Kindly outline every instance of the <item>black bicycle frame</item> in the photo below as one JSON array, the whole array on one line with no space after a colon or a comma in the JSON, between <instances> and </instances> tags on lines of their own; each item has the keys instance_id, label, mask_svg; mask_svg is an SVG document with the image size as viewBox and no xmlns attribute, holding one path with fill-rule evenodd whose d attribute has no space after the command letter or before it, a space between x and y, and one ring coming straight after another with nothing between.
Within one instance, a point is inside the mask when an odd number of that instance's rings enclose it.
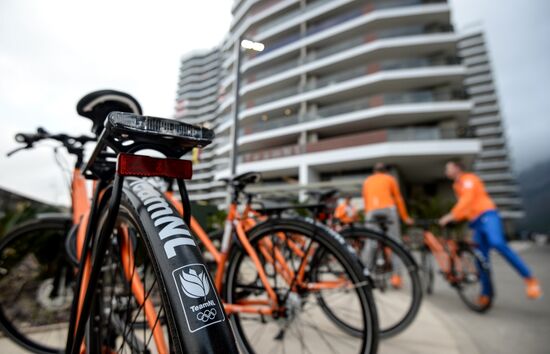
<instances>
[{"instance_id":1,"label":"black bicycle frame","mask_svg":"<svg viewBox=\"0 0 550 354\"><path fill-rule=\"evenodd\" d=\"M105 187L101 181L98 186L92 202L91 211L87 227L84 247L79 268L77 284L77 292L73 301L67 342L66 353L78 354L83 340L86 328L91 311L92 304L97 288L97 282L101 272L101 266L103 262L103 258L106 252L109 240L113 230L118 212L122 193L123 177L116 173L112 185ZM80 290L84 273L84 266L89 252L92 252L91 257L91 267L89 279L86 289L78 322L76 324L76 317L78 313L78 306L80 302ZM100 206L105 204L105 198L109 198L109 209L104 225L99 234L95 238L96 232L93 228L97 223L100 211L103 210ZM103 190L104 194L100 200L100 195ZM111 189L110 197L108 194L109 189ZM70 335L74 333L74 337Z\"/></svg>"}]
</instances>

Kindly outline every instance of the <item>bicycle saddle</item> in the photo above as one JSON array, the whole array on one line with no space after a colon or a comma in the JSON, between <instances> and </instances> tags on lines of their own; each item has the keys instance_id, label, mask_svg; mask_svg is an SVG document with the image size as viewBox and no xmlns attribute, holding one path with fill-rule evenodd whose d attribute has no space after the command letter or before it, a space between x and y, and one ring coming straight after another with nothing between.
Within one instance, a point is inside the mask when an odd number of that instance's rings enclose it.
<instances>
[{"instance_id":1,"label":"bicycle saddle","mask_svg":"<svg viewBox=\"0 0 550 354\"><path fill-rule=\"evenodd\" d=\"M257 172L248 172L240 174L227 178L223 178L219 180L228 184L231 184L235 186L244 187L249 184L253 184L257 183L261 181L261 174Z\"/></svg>"},{"instance_id":2,"label":"bicycle saddle","mask_svg":"<svg viewBox=\"0 0 550 354\"><path fill-rule=\"evenodd\" d=\"M78 102L76 108L78 114L84 117L91 119L93 123L92 131L96 136L100 134L103 129L104 121L109 113L115 111L132 113L140 115L142 114L142 110L140 104L135 98L128 94L120 91L112 90L99 90L90 93L81 98Z\"/></svg>"},{"instance_id":3,"label":"bicycle saddle","mask_svg":"<svg viewBox=\"0 0 550 354\"><path fill-rule=\"evenodd\" d=\"M386 215L380 214L375 214L370 217L368 221L374 223L376 223L380 225L387 225L392 223L388 218Z\"/></svg>"}]
</instances>

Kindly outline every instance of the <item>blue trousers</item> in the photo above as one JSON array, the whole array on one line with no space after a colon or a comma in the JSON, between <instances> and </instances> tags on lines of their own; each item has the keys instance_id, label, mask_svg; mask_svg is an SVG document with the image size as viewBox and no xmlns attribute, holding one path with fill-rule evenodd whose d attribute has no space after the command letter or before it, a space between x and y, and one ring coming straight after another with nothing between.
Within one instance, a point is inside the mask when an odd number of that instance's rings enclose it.
<instances>
[{"instance_id":1,"label":"blue trousers","mask_svg":"<svg viewBox=\"0 0 550 354\"><path fill-rule=\"evenodd\" d=\"M474 230L474 234L473 239L484 258L487 265L490 263L489 253L491 248L496 249L523 278L531 278L531 272L527 266L517 254L508 246L505 238L501 219L497 211L491 210L484 213L470 223L470 227ZM492 295L492 289L490 281L489 274L480 270L480 275L482 286L482 295Z\"/></svg>"}]
</instances>

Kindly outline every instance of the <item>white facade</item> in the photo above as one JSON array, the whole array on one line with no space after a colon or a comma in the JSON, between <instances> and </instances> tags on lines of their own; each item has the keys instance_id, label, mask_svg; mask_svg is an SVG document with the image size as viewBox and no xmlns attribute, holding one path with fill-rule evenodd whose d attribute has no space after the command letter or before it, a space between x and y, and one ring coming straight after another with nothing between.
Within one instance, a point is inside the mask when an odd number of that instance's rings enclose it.
<instances>
[{"instance_id":1,"label":"white facade","mask_svg":"<svg viewBox=\"0 0 550 354\"><path fill-rule=\"evenodd\" d=\"M471 162L481 148L479 140L466 136L468 119L474 104L465 98L463 83L468 73L457 57L457 36L450 25L450 7L444 0L241 0L234 3L231 31L220 47L219 66L212 64L203 57L190 59L182 64L182 72L189 73L198 62L203 69L212 73L205 76L203 81L187 87L204 92L215 92L209 80L219 73L214 101L202 96L192 110L178 116L192 123L211 123L217 135L216 141L201 153L201 163L195 166L194 178L189 187L193 199L216 200L224 197L224 189L217 179L228 175L234 108L237 45L239 37L265 43L265 50L261 53L246 52L242 55L238 143L238 173L254 170L263 172L266 180L261 189L271 192L286 191L294 193L301 189L332 186L355 191L377 160L391 164L404 183L429 183L443 179L442 168L447 159L457 156Z\"/></svg>"}]
</instances>

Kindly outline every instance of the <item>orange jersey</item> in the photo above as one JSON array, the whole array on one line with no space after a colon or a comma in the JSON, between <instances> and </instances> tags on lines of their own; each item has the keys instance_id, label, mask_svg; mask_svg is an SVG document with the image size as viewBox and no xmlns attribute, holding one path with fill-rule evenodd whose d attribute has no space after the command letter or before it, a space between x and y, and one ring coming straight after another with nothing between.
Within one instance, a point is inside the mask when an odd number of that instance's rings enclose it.
<instances>
[{"instance_id":1,"label":"orange jersey","mask_svg":"<svg viewBox=\"0 0 550 354\"><path fill-rule=\"evenodd\" d=\"M339 204L335 210L334 215L335 217L345 224L352 223L357 220L357 215L355 207L344 202Z\"/></svg>"},{"instance_id":2,"label":"orange jersey","mask_svg":"<svg viewBox=\"0 0 550 354\"><path fill-rule=\"evenodd\" d=\"M365 210L367 212L374 210L397 206L400 215L403 221L409 219L409 217L396 180L391 175L384 173L375 173L367 178L364 182L362 191Z\"/></svg>"},{"instance_id":3,"label":"orange jersey","mask_svg":"<svg viewBox=\"0 0 550 354\"><path fill-rule=\"evenodd\" d=\"M486 192L484 184L479 177L472 173L464 173L457 179L453 185L453 188L458 201L451 211L452 214L455 220L467 219L470 221L474 220L482 214L487 211L496 209L495 204Z\"/></svg>"}]
</instances>

